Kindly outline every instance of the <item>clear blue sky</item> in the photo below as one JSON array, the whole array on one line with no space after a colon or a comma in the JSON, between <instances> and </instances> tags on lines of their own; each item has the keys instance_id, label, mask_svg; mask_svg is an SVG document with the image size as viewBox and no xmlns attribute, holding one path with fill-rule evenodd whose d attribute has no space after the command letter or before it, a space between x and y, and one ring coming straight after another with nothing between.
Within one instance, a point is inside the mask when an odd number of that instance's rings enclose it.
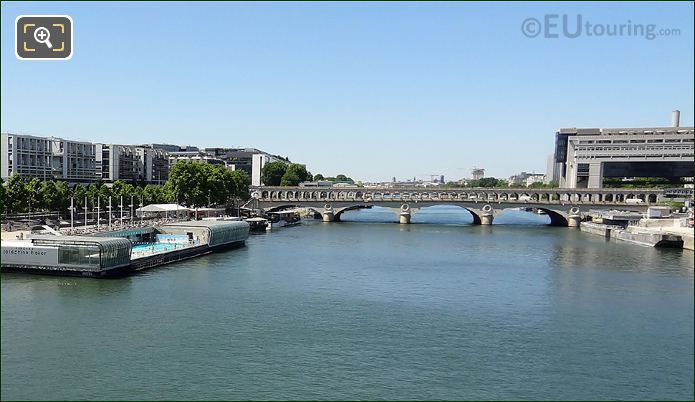
<instances>
[{"instance_id":1,"label":"clear blue sky","mask_svg":"<svg viewBox=\"0 0 695 402\"><path fill-rule=\"evenodd\" d=\"M693 126L693 3L436 3L82 3L2 3L1 131L14 131L117 143L163 142L204 146L253 146L306 164L311 172L329 175L344 173L363 180L386 180L443 173L448 180L469 176L471 166L485 167L488 175L505 177L522 170L544 172L547 155L552 152L555 129L562 127L624 127L669 125L672 109L682 110L681 124ZM74 58L65 62L18 61L13 54L14 20L19 14L69 14L74 19ZM641 37L528 38L521 33L522 22L530 16L542 20L547 13L577 15L593 23L640 23L680 29L681 35L647 40Z\"/></svg>"}]
</instances>

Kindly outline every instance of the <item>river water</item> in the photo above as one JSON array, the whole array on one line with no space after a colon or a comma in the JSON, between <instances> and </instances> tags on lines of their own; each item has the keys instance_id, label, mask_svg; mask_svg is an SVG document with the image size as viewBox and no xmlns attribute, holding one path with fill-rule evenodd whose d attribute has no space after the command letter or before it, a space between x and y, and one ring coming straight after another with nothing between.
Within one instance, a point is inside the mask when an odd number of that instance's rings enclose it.
<instances>
[{"instance_id":1,"label":"river water","mask_svg":"<svg viewBox=\"0 0 695 402\"><path fill-rule=\"evenodd\" d=\"M542 226L546 217L512 211L496 218L493 227L470 226L470 215L455 209L437 208L414 215L412 225L395 225L396 215L384 210L348 212L341 223L312 222L251 237L244 248L170 265L125 278L109 280L2 274L2 346L1 399L693 399L693 252L651 248L607 240L572 229Z\"/></svg>"}]
</instances>

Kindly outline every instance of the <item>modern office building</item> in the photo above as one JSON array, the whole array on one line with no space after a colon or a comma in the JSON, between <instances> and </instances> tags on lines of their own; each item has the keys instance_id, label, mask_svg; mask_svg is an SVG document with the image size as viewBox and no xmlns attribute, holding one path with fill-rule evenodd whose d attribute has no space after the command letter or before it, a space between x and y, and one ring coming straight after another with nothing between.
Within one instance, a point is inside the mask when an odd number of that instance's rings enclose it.
<instances>
[{"instance_id":1,"label":"modern office building","mask_svg":"<svg viewBox=\"0 0 695 402\"><path fill-rule=\"evenodd\" d=\"M140 146L111 144L96 144L96 159L97 173L101 181L112 182L119 180L139 184L164 184L168 178L169 166L168 154L163 150Z\"/></svg>"},{"instance_id":2,"label":"modern office building","mask_svg":"<svg viewBox=\"0 0 695 402\"><path fill-rule=\"evenodd\" d=\"M199 151L199 148L195 146L185 145L181 146L172 144L156 144L152 143L150 144L145 144L140 146L142 147L156 149L158 149L166 152L170 152Z\"/></svg>"},{"instance_id":3,"label":"modern office building","mask_svg":"<svg viewBox=\"0 0 695 402\"><path fill-rule=\"evenodd\" d=\"M559 178L560 187L573 188L601 188L605 178L659 177L678 182L682 178L693 178L694 150L694 127L679 127L680 112L676 110L672 115L672 125L668 127L634 128L562 128L556 132L554 160L555 168L554 175Z\"/></svg>"},{"instance_id":4,"label":"modern office building","mask_svg":"<svg viewBox=\"0 0 695 402\"><path fill-rule=\"evenodd\" d=\"M222 165L234 170L234 166L228 166L226 162L218 158L213 157L208 153L204 151L182 151L178 152L168 152L169 165L171 169L177 162L182 161L189 161L199 163L205 163L213 165Z\"/></svg>"},{"instance_id":5,"label":"modern office building","mask_svg":"<svg viewBox=\"0 0 695 402\"><path fill-rule=\"evenodd\" d=\"M52 137L46 137L12 133L1 133L2 151L0 162L2 179L6 179L16 173L26 177L34 177L44 180L63 180L72 183L90 183L98 180L96 168L95 145L89 142L75 141Z\"/></svg>"}]
</instances>

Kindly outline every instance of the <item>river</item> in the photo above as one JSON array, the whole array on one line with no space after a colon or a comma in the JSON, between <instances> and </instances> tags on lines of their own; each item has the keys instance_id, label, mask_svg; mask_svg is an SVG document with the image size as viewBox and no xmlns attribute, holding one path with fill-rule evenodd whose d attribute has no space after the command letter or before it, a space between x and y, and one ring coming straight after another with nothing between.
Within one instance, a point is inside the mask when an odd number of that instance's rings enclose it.
<instances>
[{"instance_id":1,"label":"river","mask_svg":"<svg viewBox=\"0 0 695 402\"><path fill-rule=\"evenodd\" d=\"M648 399L693 399L693 368L693 252L651 248L607 240L572 229L543 226L545 217L521 212L506 212L491 226L469 226L470 214L449 208L436 208L413 215L413 224L380 223L397 219L388 210L352 211L339 223L311 222L261 235L252 235L244 248L173 264L122 279L102 280L2 273L1 399Z\"/></svg>"}]
</instances>

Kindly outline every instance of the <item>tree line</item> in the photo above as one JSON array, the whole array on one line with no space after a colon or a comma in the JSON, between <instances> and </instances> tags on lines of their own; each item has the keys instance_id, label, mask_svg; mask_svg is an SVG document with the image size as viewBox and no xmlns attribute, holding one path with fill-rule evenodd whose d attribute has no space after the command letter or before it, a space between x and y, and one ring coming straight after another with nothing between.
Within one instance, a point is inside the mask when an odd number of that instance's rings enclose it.
<instances>
[{"instance_id":1,"label":"tree line","mask_svg":"<svg viewBox=\"0 0 695 402\"><path fill-rule=\"evenodd\" d=\"M332 177L325 177L321 174L312 175L306 168L306 166L301 164L289 164L281 162L271 162L264 165L261 175L261 180L264 185L271 186L298 186L301 182L310 181L321 181L344 182L354 184L354 180L342 174Z\"/></svg>"},{"instance_id":2,"label":"tree line","mask_svg":"<svg viewBox=\"0 0 695 402\"><path fill-rule=\"evenodd\" d=\"M510 186L510 184L507 180L494 178L495 177L485 177L483 178L474 180L470 180L463 184L455 182L448 182L445 186L452 188L495 188L526 187L525 185L517 186ZM543 183L539 181L528 186L528 188L558 188L558 182Z\"/></svg>"},{"instance_id":3,"label":"tree line","mask_svg":"<svg viewBox=\"0 0 695 402\"><path fill-rule=\"evenodd\" d=\"M111 186L104 183L95 183L87 185L79 184L70 185L66 182L50 180L44 181L34 177L23 177L15 174L6 181L0 179L0 213L23 213L31 211L59 211L62 215L66 215L72 199L76 208L84 207L86 196L88 209L98 206L106 207L110 196L114 208L119 204L122 196L124 204L130 204L132 198L137 206L142 201L143 205L162 203L172 203L177 202L189 207L216 206L229 206L234 199L245 200L249 198L250 177L243 171L231 171L222 165L212 165L187 161L179 161L170 171L169 178L164 185L149 184L144 186L138 186L117 179Z\"/></svg>"}]
</instances>

